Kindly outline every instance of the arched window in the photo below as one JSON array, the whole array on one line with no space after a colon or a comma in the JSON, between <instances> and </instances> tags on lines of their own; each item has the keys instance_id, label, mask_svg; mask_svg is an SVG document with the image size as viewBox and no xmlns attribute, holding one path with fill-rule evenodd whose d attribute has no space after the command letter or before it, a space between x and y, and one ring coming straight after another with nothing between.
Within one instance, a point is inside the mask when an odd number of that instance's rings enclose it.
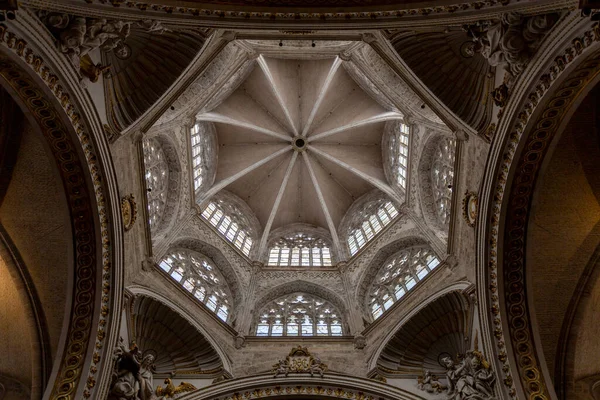
<instances>
[{"instance_id":1,"label":"arched window","mask_svg":"<svg viewBox=\"0 0 600 400\"><path fill-rule=\"evenodd\" d=\"M199 253L185 249L175 249L168 254L159 264L162 269L200 301L203 303L221 319L226 322L230 313L231 307L229 300L231 297L230 292L225 280L219 272L214 266L211 260Z\"/></svg>"},{"instance_id":2,"label":"arched window","mask_svg":"<svg viewBox=\"0 0 600 400\"><path fill-rule=\"evenodd\" d=\"M445 138L440 141L434 154L431 172L431 176L434 204L439 220L444 226L449 223L451 211L452 188L454 175L454 164L456 148L456 141L452 138Z\"/></svg>"},{"instance_id":3,"label":"arched window","mask_svg":"<svg viewBox=\"0 0 600 400\"><path fill-rule=\"evenodd\" d=\"M218 201L211 201L203 211L201 215L205 219L218 230L219 233L247 256L249 256L252 247L253 241L248 231L243 228L243 224L237 219L235 213L225 208L223 203Z\"/></svg>"},{"instance_id":4,"label":"arched window","mask_svg":"<svg viewBox=\"0 0 600 400\"><path fill-rule=\"evenodd\" d=\"M207 127L204 123L196 122L190 129L192 158L192 165L194 188L195 192L199 189L207 178L208 166L209 161L206 155L206 151L211 151L215 150L210 148L209 142L206 131Z\"/></svg>"},{"instance_id":5,"label":"arched window","mask_svg":"<svg viewBox=\"0 0 600 400\"><path fill-rule=\"evenodd\" d=\"M298 233L279 238L269 250L269 255L268 266L331 266L332 262L330 249L331 247L326 241L321 238L317 238L307 233Z\"/></svg>"},{"instance_id":6,"label":"arched window","mask_svg":"<svg viewBox=\"0 0 600 400\"><path fill-rule=\"evenodd\" d=\"M263 307L260 311L256 332L256 336L343 336L341 316L338 310L330 303L315 296L303 293L294 293L279 298Z\"/></svg>"},{"instance_id":7,"label":"arched window","mask_svg":"<svg viewBox=\"0 0 600 400\"><path fill-rule=\"evenodd\" d=\"M436 255L428 247L413 247L403 250L395 254L386 261L378 273L371 288L369 295L369 309L375 320L379 317L397 301L401 298L434 269L438 266L440 262Z\"/></svg>"},{"instance_id":8,"label":"arched window","mask_svg":"<svg viewBox=\"0 0 600 400\"><path fill-rule=\"evenodd\" d=\"M409 126L399 122L394 125L394 129L389 138L389 143L388 141L391 171L394 179L401 188L406 189L407 174L408 166L409 133Z\"/></svg>"},{"instance_id":9,"label":"arched window","mask_svg":"<svg viewBox=\"0 0 600 400\"><path fill-rule=\"evenodd\" d=\"M153 232L157 228L164 212L167 199L169 180L169 170L167 160L160 143L155 139L146 139L142 141L144 157L145 175L147 190L147 202L150 228Z\"/></svg>"},{"instance_id":10,"label":"arched window","mask_svg":"<svg viewBox=\"0 0 600 400\"><path fill-rule=\"evenodd\" d=\"M383 228L399 215L398 211L391 201L375 203L376 207L371 206L365 214L365 218L360 226L356 227L349 233L347 241L350 253L351 256L355 254L368 242L374 238L376 234L380 232Z\"/></svg>"}]
</instances>

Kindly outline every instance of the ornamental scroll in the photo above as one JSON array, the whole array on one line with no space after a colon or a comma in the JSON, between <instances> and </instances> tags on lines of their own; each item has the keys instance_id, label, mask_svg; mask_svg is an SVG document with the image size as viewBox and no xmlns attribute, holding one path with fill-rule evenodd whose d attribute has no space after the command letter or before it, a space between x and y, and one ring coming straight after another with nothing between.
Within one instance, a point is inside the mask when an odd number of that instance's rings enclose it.
<instances>
[{"instance_id":1,"label":"ornamental scroll","mask_svg":"<svg viewBox=\"0 0 600 400\"><path fill-rule=\"evenodd\" d=\"M299 345L299 346L292 348L288 356L284 359L273 365L272 370L274 377L276 377L281 374L287 377L290 372L297 373L310 373L311 377L316 373L323 377L328 368L326 364L322 363L319 357L311 355L307 348Z\"/></svg>"}]
</instances>

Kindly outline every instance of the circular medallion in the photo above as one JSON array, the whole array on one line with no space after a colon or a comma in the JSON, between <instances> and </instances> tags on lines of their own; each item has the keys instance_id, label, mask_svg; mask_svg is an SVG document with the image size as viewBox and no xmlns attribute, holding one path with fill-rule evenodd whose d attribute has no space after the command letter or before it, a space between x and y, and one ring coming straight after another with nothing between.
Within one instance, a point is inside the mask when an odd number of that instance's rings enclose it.
<instances>
[{"instance_id":1,"label":"circular medallion","mask_svg":"<svg viewBox=\"0 0 600 400\"><path fill-rule=\"evenodd\" d=\"M126 232L131 229L136 220L137 214L137 205L132 194L130 194L122 198L121 203L121 209L123 221L123 225Z\"/></svg>"},{"instance_id":2,"label":"circular medallion","mask_svg":"<svg viewBox=\"0 0 600 400\"><path fill-rule=\"evenodd\" d=\"M474 227L477 218L478 212L478 196L473 192L466 191L462 206L463 210L463 216L465 220L469 226Z\"/></svg>"}]
</instances>

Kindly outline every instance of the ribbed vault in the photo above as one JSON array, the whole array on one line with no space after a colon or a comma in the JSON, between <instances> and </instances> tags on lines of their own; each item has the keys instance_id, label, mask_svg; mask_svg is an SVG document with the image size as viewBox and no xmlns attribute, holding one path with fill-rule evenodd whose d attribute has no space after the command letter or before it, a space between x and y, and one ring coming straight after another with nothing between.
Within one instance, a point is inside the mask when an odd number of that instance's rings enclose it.
<instances>
[{"instance_id":1,"label":"ribbed vault","mask_svg":"<svg viewBox=\"0 0 600 400\"><path fill-rule=\"evenodd\" d=\"M217 375L222 372L223 366L218 354L202 334L195 329L192 325L177 313L165 305L153 299L143 296L136 296L130 302L130 321L132 328L132 338L140 349L146 352L153 352L156 356L156 373L170 373L174 371L179 375L194 374L201 374L210 376Z\"/></svg>"},{"instance_id":2,"label":"ribbed vault","mask_svg":"<svg viewBox=\"0 0 600 400\"><path fill-rule=\"evenodd\" d=\"M493 79L488 62L478 53L470 54L468 50L470 39L464 31L394 31L390 39L394 47L400 56L424 84L460 118L479 132L483 131L489 124L493 105L490 94L493 89Z\"/></svg>"},{"instance_id":3,"label":"ribbed vault","mask_svg":"<svg viewBox=\"0 0 600 400\"><path fill-rule=\"evenodd\" d=\"M422 374L424 369L434 373L443 374L445 370L439 362L440 356L449 355L455 358L457 354L464 353L470 343L466 340L469 336L471 314L466 298L459 292L452 292L435 300L404 324L394 335L382 351L377 362L377 366L381 373L389 375L409 375Z\"/></svg>"},{"instance_id":4,"label":"ribbed vault","mask_svg":"<svg viewBox=\"0 0 600 400\"><path fill-rule=\"evenodd\" d=\"M404 195L386 181L381 153L381 145L385 122L404 118L398 110L389 110L363 91L342 66L343 61L338 56L306 60L271 58L260 55L255 67L244 82L214 109L197 115L198 120L215 123L219 153L215 183L211 188L197 195L197 202L202 203L226 188L248 204L264 228L258 254L264 254L271 230L297 223L305 223L328 230L335 248L340 247L336 228L354 201L375 187L400 204Z\"/></svg>"},{"instance_id":5,"label":"ribbed vault","mask_svg":"<svg viewBox=\"0 0 600 400\"><path fill-rule=\"evenodd\" d=\"M130 33L125 42L131 51L130 56L124 59L117 57L115 52L103 53L103 65L111 65L110 75L104 79L108 119L111 127L120 132L134 122L152 105L156 102L159 98L181 74L201 48L210 32L204 29L170 30L150 32L137 24L132 24Z\"/></svg>"}]
</instances>

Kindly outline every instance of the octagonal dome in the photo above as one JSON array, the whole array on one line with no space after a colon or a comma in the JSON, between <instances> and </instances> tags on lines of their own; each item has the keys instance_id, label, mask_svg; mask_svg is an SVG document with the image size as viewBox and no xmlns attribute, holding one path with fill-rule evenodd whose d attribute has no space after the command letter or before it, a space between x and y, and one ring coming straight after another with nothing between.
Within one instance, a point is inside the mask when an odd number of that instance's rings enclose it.
<instances>
[{"instance_id":1,"label":"octagonal dome","mask_svg":"<svg viewBox=\"0 0 600 400\"><path fill-rule=\"evenodd\" d=\"M213 186L196 194L196 201L201 205L222 190L227 189L248 204L263 229L259 254L263 252L271 231L288 225L302 223L329 230L335 247L339 247L337 228L351 205L364 194L376 188L398 204L404 201L404 192L395 179L388 179L383 163L382 146L387 125L403 119L402 113L388 105L381 104L363 88L365 82L357 83L344 67L345 61L333 55L310 59L273 58L259 55L242 83L224 85L227 94L220 92L214 97L224 99L210 109L197 114L197 121L214 124L218 151L215 180Z\"/></svg>"}]
</instances>

